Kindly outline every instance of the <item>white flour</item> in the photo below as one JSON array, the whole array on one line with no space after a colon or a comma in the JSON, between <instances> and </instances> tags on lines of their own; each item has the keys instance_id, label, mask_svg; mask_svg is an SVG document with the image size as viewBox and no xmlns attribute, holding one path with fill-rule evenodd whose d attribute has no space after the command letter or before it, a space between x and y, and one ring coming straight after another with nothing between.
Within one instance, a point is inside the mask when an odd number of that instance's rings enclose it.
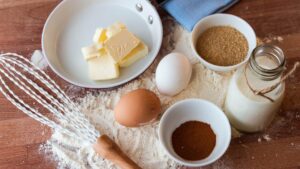
<instances>
[{"instance_id":1,"label":"white flour","mask_svg":"<svg viewBox=\"0 0 300 169\"><path fill-rule=\"evenodd\" d=\"M88 94L83 98L77 99L77 103L81 110L96 127L101 133L106 134L113 138L123 151L143 168L148 169L158 168L162 169L173 168L177 168L179 165L167 157L160 145L157 134L158 122L153 124L137 128L127 128L120 125L114 120L113 109L115 105L123 94L138 88L146 88L155 92L160 98L164 110L177 101L188 98L201 98L211 101L222 108L230 75L220 75L212 71L206 69L199 63L193 65L193 75L190 84L185 90L175 97L169 97L159 94L156 88L154 78L154 71L158 61L155 62L140 78L120 88L111 91ZM55 157L59 164L58 168L85 169L105 169L103 168L112 169L117 168L109 162L97 156L90 146L84 145L73 138L70 138L55 131L51 138L42 148L44 151L49 152ZM168 46L174 46L175 50L183 53L188 56L191 62L195 63L195 59L188 45L188 38L189 34L176 25L170 32L175 32L168 35L174 38L167 37L164 39L170 39L164 42L163 47ZM160 55L168 53L170 51L162 51ZM175 44L171 44L171 40L178 42Z\"/></svg>"},{"instance_id":2,"label":"white flour","mask_svg":"<svg viewBox=\"0 0 300 169\"><path fill-rule=\"evenodd\" d=\"M35 50L32 55L31 58L31 62L32 62L37 66L42 69L45 69L47 66L48 65L46 60L43 56L42 52L39 50Z\"/></svg>"}]
</instances>

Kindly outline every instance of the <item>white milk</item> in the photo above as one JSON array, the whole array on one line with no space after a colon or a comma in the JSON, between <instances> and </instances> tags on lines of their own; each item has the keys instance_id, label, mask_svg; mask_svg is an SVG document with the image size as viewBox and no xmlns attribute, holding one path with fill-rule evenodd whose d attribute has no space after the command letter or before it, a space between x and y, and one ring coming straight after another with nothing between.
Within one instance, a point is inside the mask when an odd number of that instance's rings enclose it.
<instances>
[{"instance_id":1,"label":"white milk","mask_svg":"<svg viewBox=\"0 0 300 169\"><path fill-rule=\"evenodd\" d=\"M271 102L268 100L259 96L254 95L247 85L244 76L239 76L240 72L235 73L232 78L229 86L225 104L225 112L233 126L238 129L243 131L250 132L260 131L267 127L272 120L275 114L278 110L280 106L283 99L284 93L284 84L278 87L278 88L271 92L272 97L276 102Z\"/></svg>"},{"instance_id":2,"label":"white milk","mask_svg":"<svg viewBox=\"0 0 300 169\"><path fill-rule=\"evenodd\" d=\"M253 132L260 131L264 129L269 125L277 111L278 111L282 102L284 95L285 88L285 84L281 83L277 88L266 95L274 100L273 102L261 96L254 94L250 89L246 81L244 74L244 69L246 68L242 68L236 72L231 79L229 86L227 95L225 103L225 112L229 119L232 125L236 128L242 131L249 132ZM271 80L262 80L250 69L252 69L248 64L246 71L247 77L251 87L257 90L265 88L271 86L279 81L281 77ZM255 61L262 67L270 70L274 69L279 66L274 60L270 60L269 55L264 57L258 57Z\"/></svg>"}]
</instances>

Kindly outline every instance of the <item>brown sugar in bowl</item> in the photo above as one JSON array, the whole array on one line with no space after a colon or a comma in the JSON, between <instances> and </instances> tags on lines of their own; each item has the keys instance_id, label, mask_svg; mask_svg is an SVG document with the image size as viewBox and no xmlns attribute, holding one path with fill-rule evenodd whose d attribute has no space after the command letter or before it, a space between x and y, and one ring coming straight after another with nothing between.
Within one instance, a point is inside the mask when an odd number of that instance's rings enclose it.
<instances>
[{"instance_id":1,"label":"brown sugar in bowl","mask_svg":"<svg viewBox=\"0 0 300 169\"><path fill-rule=\"evenodd\" d=\"M213 14L202 19L196 24L192 32L191 39L190 41L193 53L204 66L212 70L220 72L226 72L234 70L240 67L246 63L249 59L253 50L256 46L256 37L255 33L253 29L246 21L239 17L229 14ZM212 27L216 27L217 26L229 26L236 29L237 30L241 33L243 34L247 41L248 45L248 50L246 55L242 61L236 64L232 65L224 65L222 66L211 63L206 60L201 56L199 54L197 51L197 42L199 37L203 32Z\"/></svg>"}]
</instances>

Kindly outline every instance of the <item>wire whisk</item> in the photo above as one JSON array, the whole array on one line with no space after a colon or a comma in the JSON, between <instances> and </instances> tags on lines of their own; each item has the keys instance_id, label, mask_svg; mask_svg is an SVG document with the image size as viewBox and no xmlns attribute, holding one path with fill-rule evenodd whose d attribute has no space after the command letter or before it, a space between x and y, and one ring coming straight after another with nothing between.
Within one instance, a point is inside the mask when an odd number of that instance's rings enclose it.
<instances>
[{"instance_id":1,"label":"wire whisk","mask_svg":"<svg viewBox=\"0 0 300 169\"><path fill-rule=\"evenodd\" d=\"M87 142L94 146L95 151L101 155L102 157L112 161L120 167L126 169L135 169L140 168L137 164L127 157L113 141L107 136L100 133L87 119L75 104L57 84L41 69L22 56L14 53L6 53L0 55L0 90L6 98L20 110L32 118L56 130L69 136L80 140L84 142ZM34 103L35 102L39 103L46 111L50 112L50 118L40 112L38 108ZM72 128L66 128L63 124L67 124L72 126ZM24 96L29 97L31 101L25 101ZM18 94L21 90L22 95Z\"/></svg>"}]
</instances>

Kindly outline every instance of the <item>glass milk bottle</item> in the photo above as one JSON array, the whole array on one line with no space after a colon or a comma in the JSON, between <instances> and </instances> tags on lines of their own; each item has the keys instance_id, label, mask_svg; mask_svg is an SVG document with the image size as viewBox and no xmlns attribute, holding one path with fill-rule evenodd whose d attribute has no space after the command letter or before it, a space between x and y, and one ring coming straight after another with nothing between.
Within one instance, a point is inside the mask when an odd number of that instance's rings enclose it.
<instances>
[{"instance_id":1,"label":"glass milk bottle","mask_svg":"<svg viewBox=\"0 0 300 169\"><path fill-rule=\"evenodd\" d=\"M284 96L285 86L284 82L280 81L285 64L285 60L283 52L279 47L271 45L263 45L256 47L252 53L249 63L244 67L235 72L231 79L228 90L225 103L225 112L231 123L234 127L242 131L249 132L254 132L263 130L270 124L275 114L279 109ZM254 91L260 91L264 89L269 89L268 93L259 95ZM269 88L275 85L277 86L272 90Z\"/></svg>"}]
</instances>

